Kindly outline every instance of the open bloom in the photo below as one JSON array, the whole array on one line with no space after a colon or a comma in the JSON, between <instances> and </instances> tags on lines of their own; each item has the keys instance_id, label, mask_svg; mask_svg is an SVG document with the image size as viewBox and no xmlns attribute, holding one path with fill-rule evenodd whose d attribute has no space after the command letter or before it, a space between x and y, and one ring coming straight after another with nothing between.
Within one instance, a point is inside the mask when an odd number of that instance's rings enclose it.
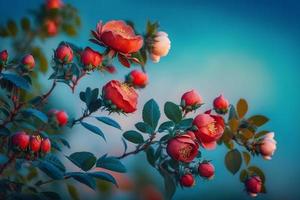
<instances>
[{"instance_id":1,"label":"open bloom","mask_svg":"<svg viewBox=\"0 0 300 200\"><path fill-rule=\"evenodd\" d=\"M196 126L198 130L194 131L196 137L204 148L209 149L214 149L216 145L216 141L221 137L224 131L225 126L224 119L220 116L213 115L207 114L200 114L195 117L195 118L192 124Z\"/></svg>"},{"instance_id":2,"label":"open bloom","mask_svg":"<svg viewBox=\"0 0 300 200\"><path fill-rule=\"evenodd\" d=\"M180 184L185 187L191 187L195 185L195 180L192 174L186 174L180 177Z\"/></svg>"},{"instance_id":3,"label":"open bloom","mask_svg":"<svg viewBox=\"0 0 300 200\"><path fill-rule=\"evenodd\" d=\"M131 113L135 111L136 111L137 107L138 95L134 88L130 87L126 84L120 82L116 80L112 80L105 85L102 90L102 95L106 101L110 101L111 105L106 105L113 109L111 110L118 109L126 113Z\"/></svg>"},{"instance_id":4,"label":"open bloom","mask_svg":"<svg viewBox=\"0 0 300 200\"><path fill-rule=\"evenodd\" d=\"M276 149L276 141L274 139L274 132L269 132L259 143L259 150L264 159L269 160L271 159Z\"/></svg>"},{"instance_id":5,"label":"open bloom","mask_svg":"<svg viewBox=\"0 0 300 200\"><path fill-rule=\"evenodd\" d=\"M195 142L193 136L189 134L188 135L189 130L186 134L180 135L173 138L168 141L167 148L167 153L175 160L188 163L190 162L197 156L198 152L199 145Z\"/></svg>"},{"instance_id":6,"label":"open bloom","mask_svg":"<svg viewBox=\"0 0 300 200\"><path fill-rule=\"evenodd\" d=\"M225 99L223 95L220 95L220 96L214 99L213 104L215 111L220 114L224 114L227 113L229 106L229 101L226 99Z\"/></svg>"},{"instance_id":7,"label":"open bloom","mask_svg":"<svg viewBox=\"0 0 300 200\"><path fill-rule=\"evenodd\" d=\"M245 186L247 191L250 196L254 197L258 196L256 195L261 192L262 186L262 182L259 176L253 176L251 177L245 181Z\"/></svg>"},{"instance_id":8,"label":"open bloom","mask_svg":"<svg viewBox=\"0 0 300 200\"><path fill-rule=\"evenodd\" d=\"M151 58L153 61L154 62L159 62L160 58L160 57L165 56L167 55L170 49L171 45L171 43L168 37L168 34L162 31L158 32L157 32L154 38L154 41L152 47L151 54Z\"/></svg>"},{"instance_id":9,"label":"open bloom","mask_svg":"<svg viewBox=\"0 0 300 200\"><path fill-rule=\"evenodd\" d=\"M143 37L139 35L136 35L132 27L128 25L123 21L119 20L112 20L103 25L101 21L97 25L96 31L92 32L95 38L102 44L116 51L124 54L128 54L136 52L140 50L143 45Z\"/></svg>"},{"instance_id":10,"label":"open bloom","mask_svg":"<svg viewBox=\"0 0 300 200\"><path fill-rule=\"evenodd\" d=\"M102 62L102 56L99 52L95 51L89 47L86 47L81 54L81 62L82 62L84 66L88 66L90 65L94 68L99 66Z\"/></svg>"}]
</instances>

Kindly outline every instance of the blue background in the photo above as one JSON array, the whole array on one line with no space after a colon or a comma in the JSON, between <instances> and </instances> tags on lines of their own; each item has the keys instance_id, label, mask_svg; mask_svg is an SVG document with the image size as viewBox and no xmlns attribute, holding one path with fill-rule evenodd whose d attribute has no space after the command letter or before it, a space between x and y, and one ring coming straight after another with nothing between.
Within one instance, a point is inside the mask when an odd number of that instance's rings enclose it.
<instances>
[{"instance_id":1,"label":"blue background","mask_svg":"<svg viewBox=\"0 0 300 200\"><path fill-rule=\"evenodd\" d=\"M253 0L249 1L207 1L189 0L181 1L177 0L169 1L164 0L146 1L119 0L109 1L84 0L86 1L65 1L73 4L78 9L82 19L82 25L78 37L70 39L63 35L49 40L44 44L49 58L59 42L66 39L79 45L97 47L88 42L90 32L99 20L107 21L113 19L128 19L134 21L138 30L143 31L147 20L159 20L162 29L168 33L172 43L171 51L167 57L161 59L161 63L155 64L149 63L147 69L150 79L150 85L140 93L139 109L147 99L154 98L162 105L167 100L178 102L183 92L192 89L197 89L202 96L208 108L214 98L222 92L234 105L240 97L248 99L250 109L249 114L264 114L272 120L262 128L275 131L278 143L275 155L271 161L265 161L260 158L255 158L251 163L259 166L264 170L267 177L266 186L269 193L260 196L256 199L300 199L299 182L299 121L299 105L300 39L300 1ZM245 199L249 198L243 190L243 186L239 181L238 175L232 176L225 168L223 163L226 147L220 147L214 151L204 151L204 156L212 160L216 167L216 175L213 181L207 182L198 180L197 184L193 189L177 191L175 199L187 198L192 199ZM87 134L85 130L79 127L68 134L74 149L68 150L66 154L76 151L93 151L99 156L107 152L113 155L118 155L121 150L121 132L103 126L108 138L107 144L93 134ZM31 0L24 0L5 1L0 1L1 15L0 23L4 22L9 18L19 19L27 13L29 8L37 8L43 1ZM83 105L71 93L67 87L61 85L52 98L60 107L66 109L72 116L79 116ZM77 92L83 89L88 85L92 87L101 87L104 83L113 78L121 79L128 70L119 66L117 76L106 76L96 73L82 81ZM128 117L114 115L113 117L119 120L124 130L131 129L141 116L139 112ZM130 158L125 161L129 166L143 165L144 156L140 157ZM153 169L148 166L147 171L156 175L158 184L162 185L161 180ZM0 39L1 48L9 48L9 42ZM51 84L45 77L41 80L46 87ZM82 196L93 196L92 191L88 190L87 194ZM130 174L134 170L129 169Z\"/></svg>"}]
</instances>

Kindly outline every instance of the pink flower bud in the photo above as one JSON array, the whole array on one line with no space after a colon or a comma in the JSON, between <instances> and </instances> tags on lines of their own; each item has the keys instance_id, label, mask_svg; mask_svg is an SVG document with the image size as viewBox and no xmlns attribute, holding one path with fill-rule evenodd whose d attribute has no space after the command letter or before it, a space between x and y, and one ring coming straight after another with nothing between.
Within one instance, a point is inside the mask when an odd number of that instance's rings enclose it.
<instances>
[{"instance_id":1,"label":"pink flower bud","mask_svg":"<svg viewBox=\"0 0 300 200\"><path fill-rule=\"evenodd\" d=\"M133 84L133 86L141 88L145 87L148 83L148 78L147 74L141 71L137 70L133 70L133 72L132 70L128 76L127 81Z\"/></svg>"},{"instance_id":2,"label":"pink flower bud","mask_svg":"<svg viewBox=\"0 0 300 200\"><path fill-rule=\"evenodd\" d=\"M27 55L25 55L22 60L22 64L26 66L29 70L32 70L33 69L35 65L35 61L33 56L29 54Z\"/></svg>"},{"instance_id":3,"label":"pink flower bud","mask_svg":"<svg viewBox=\"0 0 300 200\"><path fill-rule=\"evenodd\" d=\"M41 148L41 152L46 153L50 152L51 150L51 143L49 139L47 138L42 140L40 150Z\"/></svg>"},{"instance_id":4,"label":"pink flower bud","mask_svg":"<svg viewBox=\"0 0 300 200\"><path fill-rule=\"evenodd\" d=\"M95 51L89 47L86 47L82 53L81 54L81 62L82 62L84 66L88 66L90 65L94 68L99 66L102 62L102 56L99 52Z\"/></svg>"},{"instance_id":5,"label":"pink flower bud","mask_svg":"<svg viewBox=\"0 0 300 200\"><path fill-rule=\"evenodd\" d=\"M70 46L63 44L61 45L56 49L55 54L56 59L57 59L62 63L68 63L72 62L73 58L73 51L70 47Z\"/></svg>"},{"instance_id":6,"label":"pink flower bud","mask_svg":"<svg viewBox=\"0 0 300 200\"><path fill-rule=\"evenodd\" d=\"M276 149L276 141L274 139L274 132L269 132L259 143L259 150L264 159L269 160L271 159Z\"/></svg>"},{"instance_id":7,"label":"pink flower bud","mask_svg":"<svg viewBox=\"0 0 300 200\"><path fill-rule=\"evenodd\" d=\"M224 114L227 113L229 106L229 101L226 99L225 99L223 95L220 95L220 96L214 99L213 104L215 111L220 114Z\"/></svg>"},{"instance_id":8,"label":"pink flower bud","mask_svg":"<svg viewBox=\"0 0 300 200\"><path fill-rule=\"evenodd\" d=\"M58 32L58 26L56 22L52 20L46 20L45 25L46 30L48 35L51 36L55 36Z\"/></svg>"},{"instance_id":9,"label":"pink flower bud","mask_svg":"<svg viewBox=\"0 0 300 200\"><path fill-rule=\"evenodd\" d=\"M259 176L253 176L251 177L245 181L245 186L247 191L250 196L254 197L258 196L256 195L261 192L262 186L262 182Z\"/></svg>"},{"instance_id":10,"label":"pink flower bud","mask_svg":"<svg viewBox=\"0 0 300 200\"><path fill-rule=\"evenodd\" d=\"M193 90L192 90L183 94L181 98L181 105L183 109L189 112L190 111L194 110L200 106L203 102L202 103L202 98L197 91Z\"/></svg>"},{"instance_id":11,"label":"pink flower bud","mask_svg":"<svg viewBox=\"0 0 300 200\"><path fill-rule=\"evenodd\" d=\"M41 140L40 136L31 136L30 138L30 142L29 144L30 150L34 152L38 152L40 149L41 144Z\"/></svg>"},{"instance_id":12,"label":"pink flower bud","mask_svg":"<svg viewBox=\"0 0 300 200\"><path fill-rule=\"evenodd\" d=\"M171 45L171 43L168 37L168 34L164 32L160 31L161 32L157 32L155 37L154 38L153 47L152 45L152 50L151 54L155 56L151 56L151 57L154 62L158 62L160 57L165 56L167 55L170 49Z\"/></svg>"}]
</instances>

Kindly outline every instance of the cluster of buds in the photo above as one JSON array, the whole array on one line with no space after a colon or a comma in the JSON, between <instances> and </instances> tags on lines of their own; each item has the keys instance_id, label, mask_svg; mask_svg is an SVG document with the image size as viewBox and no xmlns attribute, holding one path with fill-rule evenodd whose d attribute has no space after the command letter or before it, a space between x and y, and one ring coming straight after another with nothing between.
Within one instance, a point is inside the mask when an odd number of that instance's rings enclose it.
<instances>
[{"instance_id":1,"label":"cluster of buds","mask_svg":"<svg viewBox=\"0 0 300 200\"><path fill-rule=\"evenodd\" d=\"M52 17L48 18L45 19L43 23L45 32L47 33L47 35L51 37L57 35L59 30L58 30L59 28L61 19L58 16L52 15ZM61 0L46 0L45 9L46 7L46 12L53 13L58 10L62 8L63 6L63 4Z\"/></svg>"},{"instance_id":2,"label":"cluster of buds","mask_svg":"<svg viewBox=\"0 0 300 200\"><path fill-rule=\"evenodd\" d=\"M11 138L11 142L12 148L15 152L15 154L19 157L23 157L29 160L31 160L35 159L39 156L43 156L51 151L51 143L49 139L47 138L43 138L39 135L30 135L23 131L22 131L15 133Z\"/></svg>"}]
</instances>

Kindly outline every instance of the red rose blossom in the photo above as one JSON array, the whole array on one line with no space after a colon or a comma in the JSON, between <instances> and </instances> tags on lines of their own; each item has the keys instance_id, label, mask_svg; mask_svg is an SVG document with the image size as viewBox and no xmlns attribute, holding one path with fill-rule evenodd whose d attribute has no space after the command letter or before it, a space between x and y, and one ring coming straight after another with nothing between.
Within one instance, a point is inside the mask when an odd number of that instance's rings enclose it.
<instances>
[{"instance_id":1,"label":"red rose blossom","mask_svg":"<svg viewBox=\"0 0 300 200\"><path fill-rule=\"evenodd\" d=\"M62 63L68 63L72 62L73 58L73 50L69 47L71 46L64 44L62 44L56 49L55 54L56 59L57 59Z\"/></svg>"},{"instance_id":2,"label":"red rose blossom","mask_svg":"<svg viewBox=\"0 0 300 200\"><path fill-rule=\"evenodd\" d=\"M127 81L133 84L133 86L140 88L142 88L146 86L148 82L148 78L147 74L141 71L137 70L132 70L134 71L131 71L127 77L128 80Z\"/></svg>"},{"instance_id":3,"label":"red rose blossom","mask_svg":"<svg viewBox=\"0 0 300 200\"><path fill-rule=\"evenodd\" d=\"M130 113L134 112L137 108L138 95L134 89L126 84L120 82L116 80L112 80L105 85L102 90L102 94L105 100L110 100L113 105L117 107L117 109L119 109L126 113Z\"/></svg>"},{"instance_id":4,"label":"red rose blossom","mask_svg":"<svg viewBox=\"0 0 300 200\"><path fill-rule=\"evenodd\" d=\"M180 179L180 184L185 187L191 187L195 184L195 180L192 174L187 174L183 175Z\"/></svg>"},{"instance_id":5,"label":"red rose blossom","mask_svg":"<svg viewBox=\"0 0 300 200\"><path fill-rule=\"evenodd\" d=\"M215 111L220 114L224 114L227 113L229 106L229 101L226 99L225 99L223 95L220 95L220 96L214 99L213 104Z\"/></svg>"},{"instance_id":6,"label":"red rose blossom","mask_svg":"<svg viewBox=\"0 0 300 200\"><path fill-rule=\"evenodd\" d=\"M187 133L186 134L180 135L173 138L168 141L167 148L167 154L175 160L188 163L190 162L197 156L198 152L199 145L193 140L194 138Z\"/></svg>"},{"instance_id":7,"label":"red rose blossom","mask_svg":"<svg viewBox=\"0 0 300 200\"><path fill-rule=\"evenodd\" d=\"M32 70L33 69L35 65L35 61L33 56L29 54L27 55L25 55L22 59L22 64L26 66L29 70Z\"/></svg>"},{"instance_id":8,"label":"red rose blossom","mask_svg":"<svg viewBox=\"0 0 300 200\"><path fill-rule=\"evenodd\" d=\"M202 162L204 163L200 163L198 167L198 171L200 176L208 179L212 179L215 173L215 169L213 165L211 163L207 162Z\"/></svg>"},{"instance_id":9,"label":"red rose blossom","mask_svg":"<svg viewBox=\"0 0 300 200\"><path fill-rule=\"evenodd\" d=\"M103 25L101 21L97 25L96 31L92 32L95 37L99 42L108 47L116 51L124 54L128 54L136 52L140 50L143 45L143 40L142 36L138 35L136 35L132 27L128 25L123 21L119 20L118 21L114 20L112 20Z\"/></svg>"},{"instance_id":10,"label":"red rose blossom","mask_svg":"<svg viewBox=\"0 0 300 200\"><path fill-rule=\"evenodd\" d=\"M261 192L262 188L262 182L260 177L258 176L253 176L251 177L245 181L245 186L247 191L250 196L254 197L258 196L256 195Z\"/></svg>"},{"instance_id":11,"label":"red rose blossom","mask_svg":"<svg viewBox=\"0 0 300 200\"><path fill-rule=\"evenodd\" d=\"M208 114L200 114L194 118L193 125L195 125L196 126L198 130L194 131L196 137L204 148L209 149L214 149L216 145L216 141L222 136L225 127L224 120L221 116L212 115Z\"/></svg>"},{"instance_id":12,"label":"red rose blossom","mask_svg":"<svg viewBox=\"0 0 300 200\"><path fill-rule=\"evenodd\" d=\"M49 9L58 9L62 7L63 6L63 2L62 4L61 0L46 0L46 8Z\"/></svg>"},{"instance_id":13,"label":"red rose blossom","mask_svg":"<svg viewBox=\"0 0 300 200\"><path fill-rule=\"evenodd\" d=\"M31 136L30 138L30 142L29 144L30 150L34 152L38 152L40 149L41 144L41 140L40 136Z\"/></svg>"},{"instance_id":14,"label":"red rose blossom","mask_svg":"<svg viewBox=\"0 0 300 200\"><path fill-rule=\"evenodd\" d=\"M28 147L30 139L30 137L26 132L22 131L21 131L19 132L18 132L12 136L12 144L16 147L22 150L26 150L27 146Z\"/></svg>"},{"instance_id":15,"label":"red rose blossom","mask_svg":"<svg viewBox=\"0 0 300 200\"><path fill-rule=\"evenodd\" d=\"M82 62L84 66L88 66L90 65L94 68L99 66L102 62L102 56L99 52L95 51L89 47L86 47L82 53L81 54L81 62Z\"/></svg>"},{"instance_id":16,"label":"red rose blossom","mask_svg":"<svg viewBox=\"0 0 300 200\"><path fill-rule=\"evenodd\" d=\"M40 150L41 148L41 152L46 153L50 152L51 150L51 143L49 139L47 138L42 140Z\"/></svg>"}]
</instances>

